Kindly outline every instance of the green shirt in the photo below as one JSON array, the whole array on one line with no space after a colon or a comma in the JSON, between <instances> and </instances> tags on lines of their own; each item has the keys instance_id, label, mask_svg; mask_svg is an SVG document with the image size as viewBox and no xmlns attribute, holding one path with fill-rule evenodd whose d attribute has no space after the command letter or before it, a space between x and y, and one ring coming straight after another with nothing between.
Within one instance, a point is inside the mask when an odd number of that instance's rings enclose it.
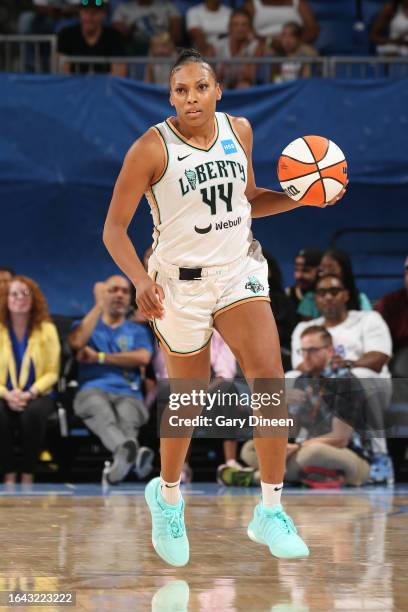
<instances>
[{"instance_id":1,"label":"green shirt","mask_svg":"<svg viewBox=\"0 0 408 612\"><path fill-rule=\"evenodd\" d=\"M316 305L315 298L315 291L310 291L305 294L298 307L297 313L305 317L309 317L312 319L317 318L321 316L319 311ZM370 302L367 296L363 293L359 293L360 310L365 311L371 311L372 307Z\"/></svg>"}]
</instances>

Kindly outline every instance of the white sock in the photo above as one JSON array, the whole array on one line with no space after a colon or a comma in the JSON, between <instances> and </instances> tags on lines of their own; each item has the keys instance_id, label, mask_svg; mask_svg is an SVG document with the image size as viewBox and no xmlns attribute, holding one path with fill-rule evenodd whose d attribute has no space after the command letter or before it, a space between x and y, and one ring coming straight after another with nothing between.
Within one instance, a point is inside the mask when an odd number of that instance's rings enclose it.
<instances>
[{"instance_id":1,"label":"white sock","mask_svg":"<svg viewBox=\"0 0 408 612\"><path fill-rule=\"evenodd\" d=\"M175 482L166 482L160 475L160 492L162 496L166 503L174 505L177 505L180 500L181 496L180 487L180 479Z\"/></svg>"},{"instance_id":2,"label":"white sock","mask_svg":"<svg viewBox=\"0 0 408 612\"><path fill-rule=\"evenodd\" d=\"M227 459L226 465L230 467L237 467L237 461L234 459L229 459L228 461Z\"/></svg>"},{"instance_id":3,"label":"white sock","mask_svg":"<svg viewBox=\"0 0 408 612\"><path fill-rule=\"evenodd\" d=\"M275 484L265 483L261 481L262 493L262 504L264 508L271 508L281 503L281 496L283 485L283 483Z\"/></svg>"}]
</instances>

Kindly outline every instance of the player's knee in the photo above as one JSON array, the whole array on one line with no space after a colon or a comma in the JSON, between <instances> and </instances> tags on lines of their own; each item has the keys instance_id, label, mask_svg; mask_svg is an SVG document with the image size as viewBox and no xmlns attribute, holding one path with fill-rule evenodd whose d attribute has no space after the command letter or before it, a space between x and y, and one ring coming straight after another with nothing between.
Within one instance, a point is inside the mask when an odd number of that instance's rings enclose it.
<instances>
[{"instance_id":1,"label":"player's knee","mask_svg":"<svg viewBox=\"0 0 408 612\"><path fill-rule=\"evenodd\" d=\"M256 379L284 380L284 372L282 366L276 366L265 364L259 363L261 364L252 364L246 368L244 366L244 372L247 378Z\"/></svg>"}]
</instances>

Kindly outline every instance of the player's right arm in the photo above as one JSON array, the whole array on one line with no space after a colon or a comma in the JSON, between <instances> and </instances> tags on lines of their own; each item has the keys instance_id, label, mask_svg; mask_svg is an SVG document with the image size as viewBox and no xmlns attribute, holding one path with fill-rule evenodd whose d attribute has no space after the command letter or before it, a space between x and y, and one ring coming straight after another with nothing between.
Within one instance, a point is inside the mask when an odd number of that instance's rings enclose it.
<instances>
[{"instance_id":1,"label":"player's right arm","mask_svg":"<svg viewBox=\"0 0 408 612\"><path fill-rule=\"evenodd\" d=\"M164 148L155 129L151 128L139 139L132 145L127 154L115 185L103 232L103 242L116 264L131 281L136 289L136 299L138 307L147 318L161 318L165 312L162 303L164 296L163 289L150 278L138 256L128 235L128 228L143 195L150 185L158 179L164 170L166 162Z\"/></svg>"}]
</instances>

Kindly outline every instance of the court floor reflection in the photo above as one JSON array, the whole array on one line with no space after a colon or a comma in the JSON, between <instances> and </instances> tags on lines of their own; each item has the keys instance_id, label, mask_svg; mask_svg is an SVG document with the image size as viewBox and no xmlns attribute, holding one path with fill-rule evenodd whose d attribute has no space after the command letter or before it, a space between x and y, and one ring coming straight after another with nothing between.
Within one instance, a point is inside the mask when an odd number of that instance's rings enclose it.
<instances>
[{"instance_id":1,"label":"court floor reflection","mask_svg":"<svg viewBox=\"0 0 408 612\"><path fill-rule=\"evenodd\" d=\"M20 495L0 489L0 538L2 550L0 557L0 591L76 591L76 610L97 611L114 610L118 612L134 610L250 611L297 612L342 610L407 611L406 579L408 566L408 488L347 490L328 494L305 494L294 489L285 497L285 505L311 549L310 559L284 561L271 557L268 548L252 543L245 534L256 496L195 485L186 492L186 517L191 547L191 561L186 568L170 568L156 557L150 542L150 524L141 489L117 489L113 495L88 494L74 487L70 493L59 487L38 488ZM48 611L62 608L49 606L43 609Z\"/></svg>"}]
</instances>

